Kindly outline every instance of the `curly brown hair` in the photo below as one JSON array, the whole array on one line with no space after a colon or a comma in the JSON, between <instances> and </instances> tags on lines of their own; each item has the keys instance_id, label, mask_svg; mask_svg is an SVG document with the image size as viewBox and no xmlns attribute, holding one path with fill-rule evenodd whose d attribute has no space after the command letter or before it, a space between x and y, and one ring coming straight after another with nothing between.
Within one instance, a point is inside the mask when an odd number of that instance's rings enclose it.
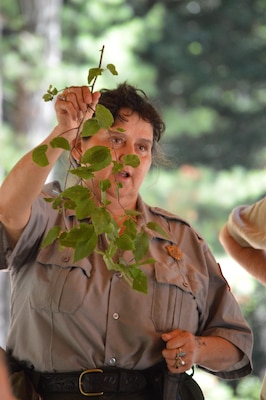
<instances>
[{"instance_id":1,"label":"curly brown hair","mask_svg":"<svg viewBox=\"0 0 266 400\"><path fill-rule=\"evenodd\" d=\"M126 83L119 84L116 89L102 89L99 103L106 107L111 113L115 121L118 119L123 120L126 118L119 112L124 108L130 109L131 111L136 113L144 120L152 125L153 129L153 145L152 152L154 164L159 164L164 158L162 150L158 144L165 130L165 125L159 113L150 101L144 91L133 86Z\"/></svg>"}]
</instances>

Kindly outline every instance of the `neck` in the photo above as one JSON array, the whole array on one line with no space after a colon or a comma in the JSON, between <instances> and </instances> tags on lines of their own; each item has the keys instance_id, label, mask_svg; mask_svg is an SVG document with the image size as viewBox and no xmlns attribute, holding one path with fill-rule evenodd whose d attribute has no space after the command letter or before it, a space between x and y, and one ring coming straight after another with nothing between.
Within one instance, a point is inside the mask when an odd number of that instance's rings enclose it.
<instances>
[{"instance_id":1,"label":"neck","mask_svg":"<svg viewBox=\"0 0 266 400\"><path fill-rule=\"evenodd\" d=\"M114 199L110 199L111 203L107 207L108 210L114 219L118 224L120 226L125 219L127 218L125 215L125 210L136 210L136 200L135 198L133 202L132 199Z\"/></svg>"},{"instance_id":2,"label":"neck","mask_svg":"<svg viewBox=\"0 0 266 400\"><path fill-rule=\"evenodd\" d=\"M106 207L116 222L123 221L123 219L122 219L125 214L125 210L136 210L137 199L138 195L134 196L129 196L120 192L118 197L116 191L115 193L111 191L110 192L106 192L106 201L108 201L111 203ZM98 206L102 205L102 200L100 191L93 187L94 198L97 205Z\"/></svg>"}]
</instances>

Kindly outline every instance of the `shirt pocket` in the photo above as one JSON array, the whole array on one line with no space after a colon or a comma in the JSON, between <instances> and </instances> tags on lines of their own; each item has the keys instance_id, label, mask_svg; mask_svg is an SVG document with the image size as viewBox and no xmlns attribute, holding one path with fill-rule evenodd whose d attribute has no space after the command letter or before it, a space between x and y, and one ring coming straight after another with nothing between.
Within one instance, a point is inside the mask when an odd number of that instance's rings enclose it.
<instances>
[{"instance_id":1,"label":"shirt pocket","mask_svg":"<svg viewBox=\"0 0 266 400\"><path fill-rule=\"evenodd\" d=\"M196 299L191 289L189 281L180 271L185 268L180 268L180 262L169 260L168 264L159 262L155 263L155 279L154 283L151 316L156 331L167 332L176 329L181 329L188 330L191 332L196 332L198 328L199 314Z\"/></svg>"},{"instance_id":2,"label":"shirt pocket","mask_svg":"<svg viewBox=\"0 0 266 400\"><path fill-rule=\"evenodd\" d=\"M30 300L32 308L38 310L44 310L56 313L75 313L83 304L90 283L91 269L91 265L87 259L81 261L73 264L73 250L68 248L57 251L47 248L41 250L38 255L32 282L30 293Z\"/></svg>"}]
</instances>

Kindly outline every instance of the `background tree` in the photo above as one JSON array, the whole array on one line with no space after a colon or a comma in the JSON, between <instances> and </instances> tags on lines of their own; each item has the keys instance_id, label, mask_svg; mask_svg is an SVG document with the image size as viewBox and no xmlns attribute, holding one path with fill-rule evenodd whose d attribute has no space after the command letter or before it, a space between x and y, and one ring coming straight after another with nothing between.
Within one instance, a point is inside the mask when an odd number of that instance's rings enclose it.
<instances>
[{"instance_id":1,"label":"background tree","mask_svg":"<svg viewBox=\"0 0 266 400\"><path fill-rule=\"evenodd\" d=\"M248 168L260 168L264 166L266 157L264 128L266 123L265 109L266 99L266 80L265 76L266 58L265 32L266 26L266 2L245 0L239 2L225 1L177 1L153 2L147 0L141 2L129 1L138 16L146 16L157 7L161 9L160 35L151 37L151 33L146 36L137 52L142 62L149 63L156 66L157 73L156 84L160 98L163 103L168 122L167 149L176 149L172 156L182 163L202 164L216 169L229 168L236 165L241 165ZM151 28L145 24L148 32Z\"/></svg>"}]
</instances>

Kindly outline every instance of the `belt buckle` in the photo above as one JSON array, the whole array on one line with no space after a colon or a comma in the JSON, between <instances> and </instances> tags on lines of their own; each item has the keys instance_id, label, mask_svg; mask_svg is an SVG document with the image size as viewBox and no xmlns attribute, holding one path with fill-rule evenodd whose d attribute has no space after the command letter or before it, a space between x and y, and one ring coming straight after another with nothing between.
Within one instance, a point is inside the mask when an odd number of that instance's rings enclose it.
<instances>
[{"instance_id":1,"label":"belt buckle","mask_svg":"<svg viewBox=\"0 0 266 400\"><path fill-rule=\"evenodd\" d=\"M79 389L82 395L87 396L99 396L103 395L104 392L85 392L82 387L82 379L85 374L94 373L103 373L103 370L101 369L87 369L80 374L79 379Z\"/></svg>"}]
</instances>

